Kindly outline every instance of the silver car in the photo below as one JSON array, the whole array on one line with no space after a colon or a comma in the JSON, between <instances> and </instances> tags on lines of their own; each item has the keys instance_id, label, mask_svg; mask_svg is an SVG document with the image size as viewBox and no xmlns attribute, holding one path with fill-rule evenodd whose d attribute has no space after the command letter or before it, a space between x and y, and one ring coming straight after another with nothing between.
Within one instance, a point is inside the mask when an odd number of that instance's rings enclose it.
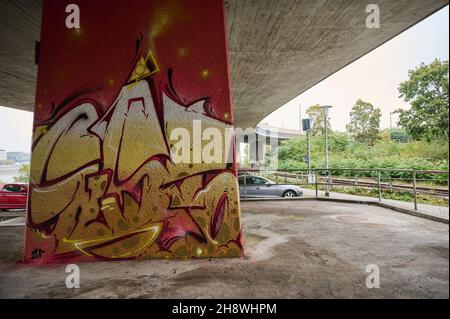
<instances>
[{"instance_id":1,"label":"silver car","mask_svg":"<svg viewBox=\"0 0 450 319\"><path fill-rule=\"evenodd\" d=\"M246 198L265 197L299 197L303 196L303 192L300 187L295 185L283 184L278 184L268 179L263 177L250 175L246 175L246 183L245 187L246 191ZM241 198L245 198L244 189L244 176L239 174L238 178L239 182L240 196Z\"/></svg>"}]
</instances>

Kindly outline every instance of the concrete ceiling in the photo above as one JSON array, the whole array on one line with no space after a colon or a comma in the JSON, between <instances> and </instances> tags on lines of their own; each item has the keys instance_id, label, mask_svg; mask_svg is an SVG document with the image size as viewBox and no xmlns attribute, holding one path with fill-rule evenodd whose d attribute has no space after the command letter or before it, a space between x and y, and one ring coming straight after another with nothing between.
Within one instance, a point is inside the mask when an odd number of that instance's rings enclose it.
<instances>
[{"instance_id":1,"label":"concrete ceiling","mask_svg":"<svg viewBox=\"0 0 450 319\"><path fill-rule=\"evenodd\" d=\"M332 74L420 21L448 4L448 0L372 0L368 1L356 0L225 0L231 71L232 95L235 114L235 125L241 127L254 126L266 116L293 98ZM34 93L36 81L36 67L34 63L34 43L39 37L40 24L41 0L0 0L0 105L31 111L34 106ZM381 29L368 29L365 25L366 14L365 10L368 3L378 4L381 12Z\"/></svg>"}]
</instances>

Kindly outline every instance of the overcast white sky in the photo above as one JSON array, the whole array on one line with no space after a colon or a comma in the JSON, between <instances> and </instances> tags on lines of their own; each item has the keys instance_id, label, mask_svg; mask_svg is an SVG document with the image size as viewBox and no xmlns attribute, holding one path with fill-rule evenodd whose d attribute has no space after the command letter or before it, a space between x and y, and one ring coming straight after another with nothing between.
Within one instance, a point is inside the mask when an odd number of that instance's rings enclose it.
<instances>
[{"instance_id":1,"label":"overcast white sky","mask_svg":"<svg viewBox=\"0 0 450 319\"><path fill-rule=\"evenodd\" d=\"M436 57L447 61L449 57L449 10L448 6L350 65L289 102L261 121L275 126L299 129L298 108L302 104L303 114L308 106L319 103L323 105L328 104L334 106L330 113L332 128L343 132L349 119L349 113L356 100L360 98L373 104L382 110L382 128L389 128L389 112L399 107L408 108L408 105L398 98L397 88L400 83L408 78L408 70L412 69L422 62L430 64ZM0 148L9 151L22 151L29 152L31 145L32 113L28 112L15 110L0 106Z\"/></svg>"}]
</instances>

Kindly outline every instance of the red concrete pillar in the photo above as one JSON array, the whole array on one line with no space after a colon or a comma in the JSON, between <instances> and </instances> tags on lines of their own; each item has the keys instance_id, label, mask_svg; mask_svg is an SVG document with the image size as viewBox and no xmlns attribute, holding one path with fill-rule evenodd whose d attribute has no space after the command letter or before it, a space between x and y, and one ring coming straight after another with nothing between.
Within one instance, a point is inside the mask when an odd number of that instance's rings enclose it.
<instances>
[{"instance_id":1,"label":"red concrete pillar","mask_svg":"<svg viewBox=\"0 0 450 319\"><path fill-rule=\"evenodd\" d=\"M46 0L43 6L31 170L31 181L28 205L24 261L38 263L95 260L112 260L147 258L236 257L242 255L240 215L234 148L226 143L233 121L230 93L223 0L136 0L130 1Z\"/></svg>"}]
</instances>

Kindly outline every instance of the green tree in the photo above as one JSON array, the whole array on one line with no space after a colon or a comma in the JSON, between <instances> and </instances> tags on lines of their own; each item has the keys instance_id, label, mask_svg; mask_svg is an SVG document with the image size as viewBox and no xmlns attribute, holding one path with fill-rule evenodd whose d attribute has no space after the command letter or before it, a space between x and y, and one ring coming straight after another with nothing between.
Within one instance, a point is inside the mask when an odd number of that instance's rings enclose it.
<instances>
[{"instance_id":1,"label":"green tree","mask_svg":"<svg viewBox=\"0 0 450 319\"><path fill-rule=\"evenodd\" d=\"M448 61L441 61L437 59L429 65L421 64L418 68L409 71L409 80L400 84L399 89L400 96L407 102L411 104L411 108L407 110L398 109L399 116L399 120L398 124L405 129L411 137L417 140L424 139L430 141L436 138L442 138L448 141L449 125L449 66Z\"/></svg>"},{"instance_id":2,"label":"green tree","mask_svg":"<svg viewBox=\"0 0 450 319\"><path fill-rule=\"evenodd\" d=\"M304 162L304 158L307 153L307 139L305 135L302 135L295 139L283 141L278 151L278 155L279 167L283 169L286 168L300 168L305 169L308 165ZM330 156L331 160L335 159L345 152L351 145L353 143L349 138L346 133L331 132L329 135L329 149L332 156ZM311 155L311 164L313 168L323 168L325 159L324 153L325 143L323 136L313 136L310 141Z\"/></svg>"},{"instance_id":3,"label":"green tree","mask_svg":"<svg viewBox=\"0 0 450 319\"><path fill-rule=\"evenodd\" d=\"M325 128L324 121L325 115L323 110L319 104L318 104L310 106L307 110L306 113L309 117L311 121L311 135L315 136L316 135L321 135L325 134ZM331 126L329 118L327 118L328 131L332 131Z\"/></svg>"},{"instance_id":4,"label":"green tree","mask_svg":"<svg viewBox=\"0 0 450 319\"><path fill-rule=\"evenodd\" d=\"M20 183L29 183L30 169L30 168L29 164L22 164L20 168L19 169L18 174L14 177L14 181Z\"/></svg>"},{"instance_id":5,"label":"green tree","mask_svg":"<svg viewBox=\"0 0 450 319\"><path fill-rule=\"evenodd\" d=\"M362 143L366 143L372 147L379 138L381 112L379 108L375 108L372 104L358 99L352 109L350 113L350 122L347 126L348 131L356 141Z\"/></svg>"}]
</instances>

